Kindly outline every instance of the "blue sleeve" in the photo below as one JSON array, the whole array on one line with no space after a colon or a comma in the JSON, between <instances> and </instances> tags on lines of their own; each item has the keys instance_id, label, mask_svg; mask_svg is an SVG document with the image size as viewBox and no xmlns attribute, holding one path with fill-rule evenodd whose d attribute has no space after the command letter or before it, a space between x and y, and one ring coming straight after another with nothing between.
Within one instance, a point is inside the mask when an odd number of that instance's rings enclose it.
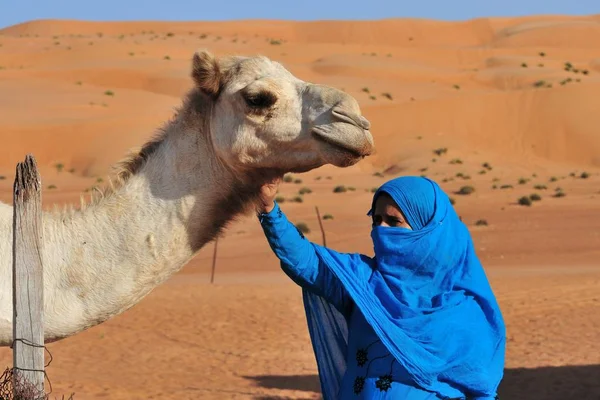
<instances>
[{"instance_id":1,"label":"blue sleeve","mask_svg":"<svg viewBox=\"0 0 600 400\"><path fill-rule=\"evenodd\" d=\"M274 208L270 213L259 214L259 220L272 250L279 259L283 271L298 285L315 294L324 298L343 314L348 315L352 305L350 297L337 277L319 257L314 244L307 240L294 224L290 223L276 202ZM346 257L350 260L351 256L341 253L337 253L339 259Z\"/></svg>"}]
</instances>

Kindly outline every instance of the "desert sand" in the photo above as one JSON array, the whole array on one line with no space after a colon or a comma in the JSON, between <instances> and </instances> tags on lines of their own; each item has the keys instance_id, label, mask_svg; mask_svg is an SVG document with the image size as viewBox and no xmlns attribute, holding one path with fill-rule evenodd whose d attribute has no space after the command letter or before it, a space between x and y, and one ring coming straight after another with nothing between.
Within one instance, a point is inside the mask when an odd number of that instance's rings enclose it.
<instances>
[{"instance_id":1,"label":"desert sand","mask_svg":"<svg viewBox=\"0 0 600 400\"><path fill-rule=\"evenodd\" d=\"M479 254L505 316L508 336L505 377L500 389L500 399L600 399L600 88L600 17L531 16L450 22L404 19L358 22L285 22L281 21L104 23L60 20L33 21L0 30L0 177L0 201L11 202L15 166L28 152L35 155L42 173L44 205L75 203L95 185L103 185L113 165L131 148L143 144L170 115L191 83L189 76L190 57L197 48L206 48L217 54L262 54L280 62L301 79L335 86L355 96L371 125L378 153L345 170L328 166L294 176L294 181L282 184L283 209L292 221L309 225L308 239L322 241L314 208L334 217L324 221L328 247L372 254L367 213L373 189L388 179L403 174L424 174L438 181L456 201L455 207L471 231ZM254 216L249 216L231 225L219 243L215 284L209 284L213 244L208 245L181 271L124 314L68 339L47 345L54 359L47 370L55 396L74 394L76 399L319 399L317 371L304 319L300 290L281 272ZM518 198L536 193L542 198L529 206L518 205ZM0 366L11 366L10 350L0 348ZM301 203L289 201L305 186L311 189ZM476 189L471 195L454 194L465 185ZM338 184L351 188L342 194L332 192Z\"/></svg>"}]
</instances>

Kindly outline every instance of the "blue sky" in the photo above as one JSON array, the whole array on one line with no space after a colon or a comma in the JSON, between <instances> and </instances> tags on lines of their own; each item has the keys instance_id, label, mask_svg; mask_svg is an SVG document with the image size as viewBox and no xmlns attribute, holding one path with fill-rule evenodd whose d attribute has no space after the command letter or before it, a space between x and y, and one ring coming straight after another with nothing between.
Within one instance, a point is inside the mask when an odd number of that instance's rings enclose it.
<instances>
[{"instance_id":1,"label":"blue sky","mask_svg":"<svg viewBox=\"0 0 600 400\"><path fill-rule=\"evenodd\" d=\"M564 14L577 15L600 14L600 0L416 0L410 1L400 0L221 0L0 0L0 28L33 19L57 18L107 21L112 20L212 20L267 19L306 20L341 19L349 20L364 19L375 19L401 17L428 18L451 20L461 20L484 16L514 16L536 14Z\"/></svg>"}]
</instances>

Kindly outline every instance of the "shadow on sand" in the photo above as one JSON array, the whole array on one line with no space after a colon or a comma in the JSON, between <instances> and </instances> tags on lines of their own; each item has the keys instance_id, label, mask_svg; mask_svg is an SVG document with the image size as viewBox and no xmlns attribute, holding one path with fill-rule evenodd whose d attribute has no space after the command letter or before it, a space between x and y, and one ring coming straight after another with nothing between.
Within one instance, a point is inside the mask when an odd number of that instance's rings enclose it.
<instances>
[{"instance_id":1,"label":"shadow on sand","mask_svg":"<svg viewBox=\"0 0 600 400\"><path fill-rule=\"evenodd\" d=\"M530 369L524 368L507 369L499 390L499 400L600 400L600 365L591 365L589 366L575 366L543 367ZM286 390L295 390L316 393L320 393L320 387L317 375L300 375L290 376L263 375L259 376L248 376L244 378L252 380L258 385L264 388ZM255 400L278 400L293 399L288 397L268 396L255 397Z\"/></svg>"}]
</instances>

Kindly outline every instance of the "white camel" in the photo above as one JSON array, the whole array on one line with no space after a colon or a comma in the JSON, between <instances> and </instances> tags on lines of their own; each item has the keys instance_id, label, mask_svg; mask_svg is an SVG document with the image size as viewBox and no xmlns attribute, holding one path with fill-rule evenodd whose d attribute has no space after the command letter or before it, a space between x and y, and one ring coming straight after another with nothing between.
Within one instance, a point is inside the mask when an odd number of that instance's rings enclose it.
<instances>
[{"instance_id":1,"label":"white camel","mask_svg":"<svg viewBox=\"0 0 600 400\"><path fill-rule=\"evenodd\" d=\"M49 342L70 336L118 315L142 300L152 290L182 268L204 244L210 241L235 217L252 211L261 184L274 176L289 172L304 172L326 164L344 167L352 165L373 152L373 139L369 131L369 123L361 114L356 100L348 94L330 87L305 82L295 77L281 65L264 57L215 57L207 51L194 53L191 73L194 85L185 98L179 111L160 131L158 135L118 166L116 183L104 189L104 194L78 209L43 213L43 248L45 341ZM0 202L0 346L8 346L12 341L12 207Z\"/></svg>"}]
</instances>

